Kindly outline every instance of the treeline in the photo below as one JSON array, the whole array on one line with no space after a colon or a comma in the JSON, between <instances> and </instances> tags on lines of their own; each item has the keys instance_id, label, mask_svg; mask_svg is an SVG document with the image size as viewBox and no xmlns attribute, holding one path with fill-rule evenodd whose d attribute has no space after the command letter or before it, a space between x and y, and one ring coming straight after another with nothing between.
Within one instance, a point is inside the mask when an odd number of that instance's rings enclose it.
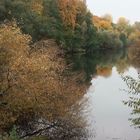
<instances>
[{"instance_id":1,"label":"treeline","mask_svg":"<svg viewBox=\"0 0 140 140\"><path fill-rule=\"evenodd\" d=\"M31 35L34 41L44 38L53 38L62 46L67 50L71 52L81 50L91 51L97 48L114 48L123 47L140 39L140 23L136 22L134 25L130 25L128 21L124 18L120 18L117 24L114 24L110 15L105 15L102 17L93 16L88 9L84 1L78 0L0 0L0 19L2 24L6 20L10 21L15 20L24 33Z\"/></svg>"},{"instance_id":2,"label":"treeline","mask_svg":"<svg viewBox=\"0 0 140 140\"><path fill-rule=\"evenodd\" d=\"M119 30L122 26L117 30L116 27L112 22L107 16L103 20L100 18L94 17L87 8L86 4L80 0L46 0L0 0L0 19L2 24L6 20L10 21L15 20L24 33L31 35L34 42L43 38L52 38L56 40L61 46L67 50L72 52L81 50L85 50L86 52L90 52L94 49L99 48L103 48L110 47L108 48L117 47L121 47L127 44L127 35L121 29L121 33Z\"/></svg>"},{"instance_id":3,"label":"treeline","mask_svg":"<svg viewBox=\"0 0 140 140\"><path fill-rule=\"evenodd\" d=\"M34 41L44 38L52 38L54 39L66 49L69 51L75 51L80 49L84 49L88 50L96 46L96 42L97 38L96 29L93 24L92 21L92 14L88 11L86 6L84 2L79 0L1 0L0 3L0 18L1 22L5 21L6 19L11 21L12 20L16 20L17 23L24 33L31 35Z\"/></svg>"},{"instance_id":4,"label":"treeline","mask_svg":"<svg viewBox=\"0 0 140 140\"><path fill-rule=\"evenodd\" d=\"M140 22L135 22L132 26L128 20L123 17L120 17L117 22L118 23L113 23L112 15L106 14L105 15L101 17L95 16L93 16L93 23L97 29L99 36L100 40L99 41L100 47L107 48L125 47L137 43L135 42L139 42L140 38Z\"/></svg>"},{"instance_id":5,"label":"treeline","mask_svg":"<svg viewBox=\"0 0 140 140\"><path fill-rule=\"evenodd\" d=\"M120 18L117 24L114 24L110 15L105 15L102 17L93 16L88 9L84 1L78 0L0 0L0 19L2 23L7 20L10 21L15 20L24 33L31 35L34 41L39 40L43 38L52 38L56 40L60 45L68 51L74 52L75 51L84 50L88 52L98 48L115 48L127 46L129 44L136 41L140 39L140 22L136 22L134 25L130 25L128 21L124 18Z\"/></svg>"}]
</instances>

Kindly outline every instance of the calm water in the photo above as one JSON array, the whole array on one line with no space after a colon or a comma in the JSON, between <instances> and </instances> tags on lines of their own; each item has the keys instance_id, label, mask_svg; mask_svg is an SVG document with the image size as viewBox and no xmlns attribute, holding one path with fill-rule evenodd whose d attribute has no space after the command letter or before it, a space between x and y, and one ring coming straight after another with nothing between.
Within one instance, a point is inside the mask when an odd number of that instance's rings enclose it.
<instances>
[{"instance_id":1,"label":"calm water","mask_svg":"<svg viewBox=\"0 0 140 140\"><path fill-rule=\"evenodd\" d=\"M98 52L94 53L92 57L86 56L81 56L77 57L77 56L73 57L74 66L74 70L81 70L85 72L85 77L86 81L90 81L91 85L84 96L79 103L81 107L80 115L82 116L82 120L86 122L84 128L86 131L86 140L140 140L140 82L139 78L140 62L137 62L136 60L129 57L130 52L122 51L115 52ZM137 84L139 84L139 90L135 93L133 88L131 86L132 82L128 78L128 82L124 80L128 75L130 79L136 80Z\"/></svg>"},{"instance_id":2,"label":"calm water","mask_svg":"<svg viewBox=\"0 0 140 140\"><path fill-rule=\"evenodd\" d=\"M132 67L129 67L123 74L119 74L116 67L112 67L112 73L107 77L102 76L98 75L92 78L91 83L92 83L86 94L83 98L82 100L83 104L83 109L81 113L86 121L88 125L86 128L87 130L88 140L139 140L140 138L140 129L135 127L129 120L132 116L131 117L132 109L129 107L124 105L123 101L129 100L129 94L123 89L128 90L129 90L126 84L122 78L122 75L129 75L136 79L138 78L138 74L136 69Z\"/></svg>"}]
</instances>

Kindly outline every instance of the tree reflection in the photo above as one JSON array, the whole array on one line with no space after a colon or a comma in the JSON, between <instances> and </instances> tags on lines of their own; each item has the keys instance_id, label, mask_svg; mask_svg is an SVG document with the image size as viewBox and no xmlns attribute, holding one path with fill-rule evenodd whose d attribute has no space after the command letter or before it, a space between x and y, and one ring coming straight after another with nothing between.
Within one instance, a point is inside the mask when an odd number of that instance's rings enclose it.
<instances>
[{"instance_id":1,"label":"tree reflection","mask_svg":"<svg viewBox=\"0 0 140 140\"><path fill-rule=\"evenodd\" d=\"M72 64L73 68L73 71L79 71L83 73L84 79L84 80L90 82L92 78L94 75L98 75L102 76L106 78L110 76L112 72L112 68L114 65L116 66L119 73L123 73L128 67L129 65L127 57L127 52L126 50L122 50L118 49L119 50L106 50L108 51L102 50L97 50L92 53L94 54L81 54L70 56L69 55L68 60L67 58L68 63Z\"/></svg>"},{"instance_id":2,"label":"tree reflection","mask_svg":"<svg viewBox=\"0 0 140 140\"><path fill-rule=\"evenodd\" d=\"M140 41L138 42L137 42L129 47L128 50L128 57L130 62L134 67L139 68L140 68Z\"/></svg>"},{"instance_id":3,"label":"tree reflection","mask_svg":"<svg viewBox=\"0 0 140 140\"><path fill-rule=\"evenodd\" d=\"M131 112L132 117L129 119L132 123L132 124L138 128L140 128L140 75L139 73L138 79L135 79L129 76L127 76L123 77L123 79L126 83L129 89L128 93L130 94L129 100L127 101L123 101L124 104L127 105L132 108L132 114Z\"/></svg>"}]
</instances>

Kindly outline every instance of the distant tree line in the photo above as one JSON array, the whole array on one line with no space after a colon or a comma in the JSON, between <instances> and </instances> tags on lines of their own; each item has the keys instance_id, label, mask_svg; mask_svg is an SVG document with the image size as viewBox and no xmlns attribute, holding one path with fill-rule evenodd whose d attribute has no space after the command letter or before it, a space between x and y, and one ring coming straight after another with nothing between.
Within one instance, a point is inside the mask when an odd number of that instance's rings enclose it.
<instances>
[{"instance_id":1,"label":"distant tree line","mask_svg":"<svg viewBox=\"0 0 140 140\"><path fill-rule=\"evenodd\" d=\"M62 46L68 51L72 52L80 50L84 50L88 52L98 48L117 48L125 46L140 39L140 23L138 22L131 26L128 21L124 18L120 18L117 24L113 24L112 18L108 13L102 17L93 16L87 8L86 4L80 0L0 0L0 21L3 22L6 20L15 20L24 33L31 35L34 41L44 38L53 38Z\"/></svg>"}]
</instances>

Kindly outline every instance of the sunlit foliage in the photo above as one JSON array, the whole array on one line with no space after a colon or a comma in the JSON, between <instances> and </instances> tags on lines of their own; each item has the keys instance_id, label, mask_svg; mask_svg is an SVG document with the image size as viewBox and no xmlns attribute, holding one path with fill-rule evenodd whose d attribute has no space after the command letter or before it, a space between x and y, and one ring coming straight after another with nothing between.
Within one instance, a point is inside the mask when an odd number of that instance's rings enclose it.
<instances>
[{"instance_id":1,"label":"sunlit foliage","mask_svg":"<svg viewBox=\"0 0 140 140\"><path fill-rule=\"evenodd\" d=\"M129 21L123 17L120 17L117 22L118 28L121 32L122 31L129 25Z\"/></svg>"},{"instance_id":2,"label":"sunlit foliage","mask_svg":"<svg viewBox=\"0 0 140 140\"><path fill-rule=\"evenodd\" d=\"M113 23L113 20L112 15L108 14L106 14L102 16L102 18L110 22L111 23Z\"/></svg>"},{"instance_id":3,"label":"sunlit foliage","mask_svg":"<svg viewBox=\"0 0 140 140\"><path fill-rule=\"evenodd\" d=\"M111 30L112 28L112 23L111 19L108 19L108 17L102 17L102 18L97 16L93 16L93 23L95 26L95 28L96 26L98 30Z\"/></svg>"},{"instance_id":4,"label":"sunlit foliage","mask_svg":"<svg viewBox=\"0 0 140 140\"><path fill-rule=\"evenodd\" d=\"M65 26L69 26L73 28L71 29L74 29L76 25L76 21L77 11L77 0L58 0L58 5L61 17Z\"/></svg>"}]
</instances>

